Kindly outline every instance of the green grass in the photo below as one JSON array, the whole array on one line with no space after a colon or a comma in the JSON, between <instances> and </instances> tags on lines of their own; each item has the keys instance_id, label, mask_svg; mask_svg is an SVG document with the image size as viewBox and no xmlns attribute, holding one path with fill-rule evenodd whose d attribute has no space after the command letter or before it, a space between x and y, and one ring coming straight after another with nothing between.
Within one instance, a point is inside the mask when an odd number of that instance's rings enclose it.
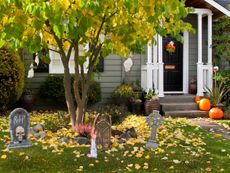
<instances>
[{"instance_id":1,"label":"green grass","mask_svg":"<svg viewBox=\"0 0 230 173\"><path fill-rule=\"evenodd\" d=\"M230 120L218 120L218 122L217 120L218 124L223 125L225 125L225 127L230 129Z\"/></svg>"},{"instance_id":2,"label":"green grass","mask_svg":"<svg viewBox=\"0 0 230 173\"><path fill-rule=\"evenodd\" d=\"M76 147L72 148L63 146L59 146L59 148L63 148L63 152L57 153L52 153L52 148L48 148L48 150L43 150L42 147L48 145L34 140L32 140L33 146L29 148L9 150L10 152L1 151L6 148L6 141L9 136L8 132L4 130L7 126L6 123L0 123L0 157L5 154L8 155L6 159L0 159L0 173L19 173L44 172L49 173L56 172L65 173L82 171L78 169L83 165L83 172L128 172L128 164L133 172L179 172L183 173L200 172L230 172L230 140L226 140L212 134L208 133L202 129L195 126L191 125L184 120L174 120L168 119L158 132L158 142L163 141L160 145L160 149L150 150L145 148L145 144L136 143L135 145L124 145L124 148L116 146L117 151L111 151L108 153L102 150L98 150L98 160L90 159L86 156L89 152L89 147ZM137 146L139 151L142 147L144 149L142 157L138 158L133 154L129 155L135 148ZM135 169L135 164L139 164L141 167L139 170ZM143 169L144 163L148 163L148 169ZM75 157L79 155L74 153L80 152L80 158ZM180 163L178 164L174 163L177 159ZM150 158L146 160L145 156L150 156ZM124 153L128 151L130 152L125 156ZM130 164L133 164L132 168ZM181 137L180 133L183 134Z\"/></svg>"}]
</instances>

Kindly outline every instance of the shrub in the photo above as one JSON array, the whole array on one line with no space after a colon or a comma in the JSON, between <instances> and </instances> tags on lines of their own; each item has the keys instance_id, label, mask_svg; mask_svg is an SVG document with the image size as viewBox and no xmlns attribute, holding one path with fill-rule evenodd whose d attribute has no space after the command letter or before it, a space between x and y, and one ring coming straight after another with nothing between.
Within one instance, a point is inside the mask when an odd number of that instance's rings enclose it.
<instances>
[{"instance_id":1,"label":"shrub","mask_svg":"<svg viewBox=\"0 0 230 173\"><path fill-rule=\"evenodd\" d=\"M218 72L217 72L215 76L214 77L214 78L217 82L217 84L223 83L221 84L224 89L225 87L227 91L228 90L230 89L230 70L222 70ZM222 101L223 103L224 101L226 106L230 106L230 98L229 100L230 95L230 91L228 91L225 95L221 101Z\"/></svg>"},{"instance_id":2,"label":"shrub","mask_svg":"<svg viewBox=\"0 0 230 173\"><path fill-rule=\"evenodd\" d=\"M0 111L3 111L9 108L14 103L19 99L23 91L24 86L24 82L25 72L24 65L21 60L19 55L15 52L13 51L9 48L5 46L0 49L0 77L1 81L0 86Z\"/></svg>"},{"instance_id":3,"label":"shrub","mask_svg":"<svg viewBox=\"0 0 230 173\"><path fill-rule=\"evenodd\" d=\"M63 83L63 76L49 76L43 84L40 89L40 95L45 98L50 98L64 102L65 100L64 88ZM90 87L89 94L88 104L94 104L100 101L101 99L101 92L100 83L93 81ZM73 85L74 77L71 78L72 82L72 87ZM72 89L72 94L73 92L73 87Z\"/></svg>"},{"instance_id":4,"label":"shrub","mask_svg":"<svg viewBox=\"0 0 230 173\"><path fill-rule=\"evenodd\" d=\"M132 86L128 84L123 84L121 85L116 88L115 89L113 93L114 96L117 97L129 98L129 97L133 96L134 93L133 90Z\"/></svg>"},{"instance_id":5,"label":"shrub","mask_svg":"<svg viewBox=\"0 0 230 173\"><path fill-rule=\"evenodd\" d=\"M132 96L134 95L133 87L131 85L127 84L122 84L117 87L115 89L112 94L112 100L113 100L115 104L120 105L126 105L128 103L128 99Z\"/></svg>"},{"instance_id":6,"label":"shrub","mask_svg":"<svg viewBox=\"0 0 230 173\"><path fill-rule=\"evenodd\" d=\"M91 107L86 114L86 120L87 124L93 125L93 122L95 118L98 114L106 114L110 116L111 116L112 122L114 124L120 123L124 118L126 118L129 113L128 112L126 107L124 106L111 105L108 105L104 106L98 106L93 108Z\"/></svg>"}]
</instances>

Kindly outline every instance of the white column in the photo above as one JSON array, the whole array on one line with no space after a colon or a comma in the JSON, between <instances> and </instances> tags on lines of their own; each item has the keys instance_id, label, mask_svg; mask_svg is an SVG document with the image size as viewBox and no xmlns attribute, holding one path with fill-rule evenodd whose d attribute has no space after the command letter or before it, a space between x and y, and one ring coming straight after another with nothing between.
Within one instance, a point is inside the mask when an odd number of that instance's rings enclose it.
<instances>
[{"instance_id":1,"label":"white column","mask_svg":"<svg viewBox=\"0 0 230 173\"><path fill-rule=\"evenodd\" d=\"M209 14L208 17L208 64L212 64L212 14Z\"/></svg>"},{"instance_id":2,"label":"white column","mask_svg":"<svg viewBox=\"0 0 230 173\"><path fill-rule=\"evenodd\" d=\"M155 35L154 38L156 42L156 44L153 44L153 64L156 65L158 61L157 58L158 60L157 56L158 58L157 49L158 49L157 46L158 41L157 40L157 35Z\"/></svg>"},{"instance_id":3,"label":"white column","mask_svg":"<svg viewBox=\"0 0 230 173\"><path fill-rule=\"evenodd\" d=\"M149 42L147 48L147 91L151 89L152 91L153 87L152 89L153 82L152 67L152 42Z\"/></svg>"},{"instance_id":4,"label":"white column","mask_svg":"<svg viewBox=\"0 0 230 173\"><path fill-rule=\"evenodd\" d=\"M203 96L203 70L202 53L202 13L198 13L198 54L197 71L197 95L202 96Z\"/></svg>"},{"instance_id":5,"label":"white column","mask_svg":"<svg viewBox=\"0 0 230 173\"><path fill-rule=\"evenodd\" d=\"M162 62L163 58L163 54L162 43L162 38L159 34L158 37L158 56L159 72L159 78L158 76L159 80L158 78L159 82L159 92L158 90L159 97L164 97L164 74L163 67L164 63Z\"/></svg>"},{"instance_id":6,"label":"white column","mask_svg":"<svg viewBox=\"0 0 230 173\"><path fill-rule=\"evenodd\" d=\"M153 44L153 68L154 66L153 71L153 79L155 92L157 93L159 92L158 83L158 56L157 49L158 51L157 42L158 42L157 39L157 35L155 35L154 38L156 42L156 44Z\"/></svg>"},{"instance_id":7,"label":"white column","mask_svg":"<svg viewBox=\"0 0 230 173\"><path fill-rule=\"evenodd\" d=\"M184 43L183 46L183 93L188 93L188 89L189 77L189 33L186 31L184 31L183 36Z\"/></svg>"},{"instance_id":8,"label":"white column","mask_svg":"<svg viewBox=\"0 0 230 173\"><path fill-rule=\"evenodd\" d=\"M213 79L212 81L213 76L213 72L212 68L213 70L212 59L212 14L211 12L208 16L208 64L207 62L208 68L208 81L207 85L208 85L207 87L211 89L212 89L212 85L213 81L212 83Z\"/></svg>"},{"instance_id":9,"label":"white column","mask_svg":"<svg viewBox=\"0 0 230 173\"><path fill-rule=\"evenodd\" d=\"M147 63L152 63L152 42L150 42L152 41L148 42L147 52L148 50L147 57Z\"/></svg>"},{"instance_id":10,"label":"white column","mask_svg":"<svg viewBox=\"0 0 230 173\"><path fill-rule=\"evenodd\" d=\"M198 16L198 63L202 63L202 14L199 13Z\"/></svg>"}]
</instances>

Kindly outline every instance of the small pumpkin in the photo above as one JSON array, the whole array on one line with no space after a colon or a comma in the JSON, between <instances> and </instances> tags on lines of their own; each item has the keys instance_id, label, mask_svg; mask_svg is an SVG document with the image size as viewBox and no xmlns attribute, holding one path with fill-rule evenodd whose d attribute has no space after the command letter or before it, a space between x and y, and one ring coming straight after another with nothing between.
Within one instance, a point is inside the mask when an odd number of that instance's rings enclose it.
<instances>
[{"instance_id":1,"label":"small pumpkin","mask_svg":"<svg viewBox=\"0 0 230 173\"><path fill-rule=\"evenodd\" d=\"M195 96L195 101L198 105L201 99L200 96Z\"/></svg>"},{"instance_id":2,"label":"small pumpkin","mask_svg":"<svg viewBox=\"0 0 230 173\"><path fill-rule=\"evenodd\" d=\"M222 110L219 108L216 107L212 108L209 112L209 117L213 119L219 119L223 118L224 114Z\"/></svg>"},{"instance_id":3,"label":"small pumpkin","mask_svg":"<svg viewBox=\"0 0 230 173\"><path fill-rule=\"evenodd\" d=\"M205 98L204 98L200 100L199 105L199 109L203 111L209 111L211 107L211 103L209 99Z\"/></svg>"}]
</instances>

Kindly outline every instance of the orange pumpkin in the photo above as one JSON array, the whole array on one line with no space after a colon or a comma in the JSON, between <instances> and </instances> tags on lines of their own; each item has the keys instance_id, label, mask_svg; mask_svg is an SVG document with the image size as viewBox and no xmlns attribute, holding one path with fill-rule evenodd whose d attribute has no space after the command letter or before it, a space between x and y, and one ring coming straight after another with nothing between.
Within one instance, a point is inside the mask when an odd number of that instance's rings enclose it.
<instances>
[{"instance_id":1,"label":"orange pumpkin","mask_svg":"<svg viewBox=\"0 0 230 173\"><path fill-rule=\"evenodd\" d=\"M211 107L211 104L209 99L205 98L204 98L200 100L199 105L199 109L203 111L209 111Z\"/></svg>"},{"instance_id":2,"label":"orange pumpkin","mask_svg":"<svg viewBox=\"0 0 230 173\"><path fill-rule=\"evenodd\" d=\"M222 110L219 108L216 107L212 108L209 112L209 117L213 119L219 119L223 118L224 114Z\"/></svg>"},{"instance_id":3,"label":"orange pumpkin","mask_svg":"<svg viewBox=\"0 0 230 173\"><path fill-rule=\"evenodd\" d=\"M195 101L198 105L201 99L200 96L195 96Z\"/></svg>"}]
</instances>

